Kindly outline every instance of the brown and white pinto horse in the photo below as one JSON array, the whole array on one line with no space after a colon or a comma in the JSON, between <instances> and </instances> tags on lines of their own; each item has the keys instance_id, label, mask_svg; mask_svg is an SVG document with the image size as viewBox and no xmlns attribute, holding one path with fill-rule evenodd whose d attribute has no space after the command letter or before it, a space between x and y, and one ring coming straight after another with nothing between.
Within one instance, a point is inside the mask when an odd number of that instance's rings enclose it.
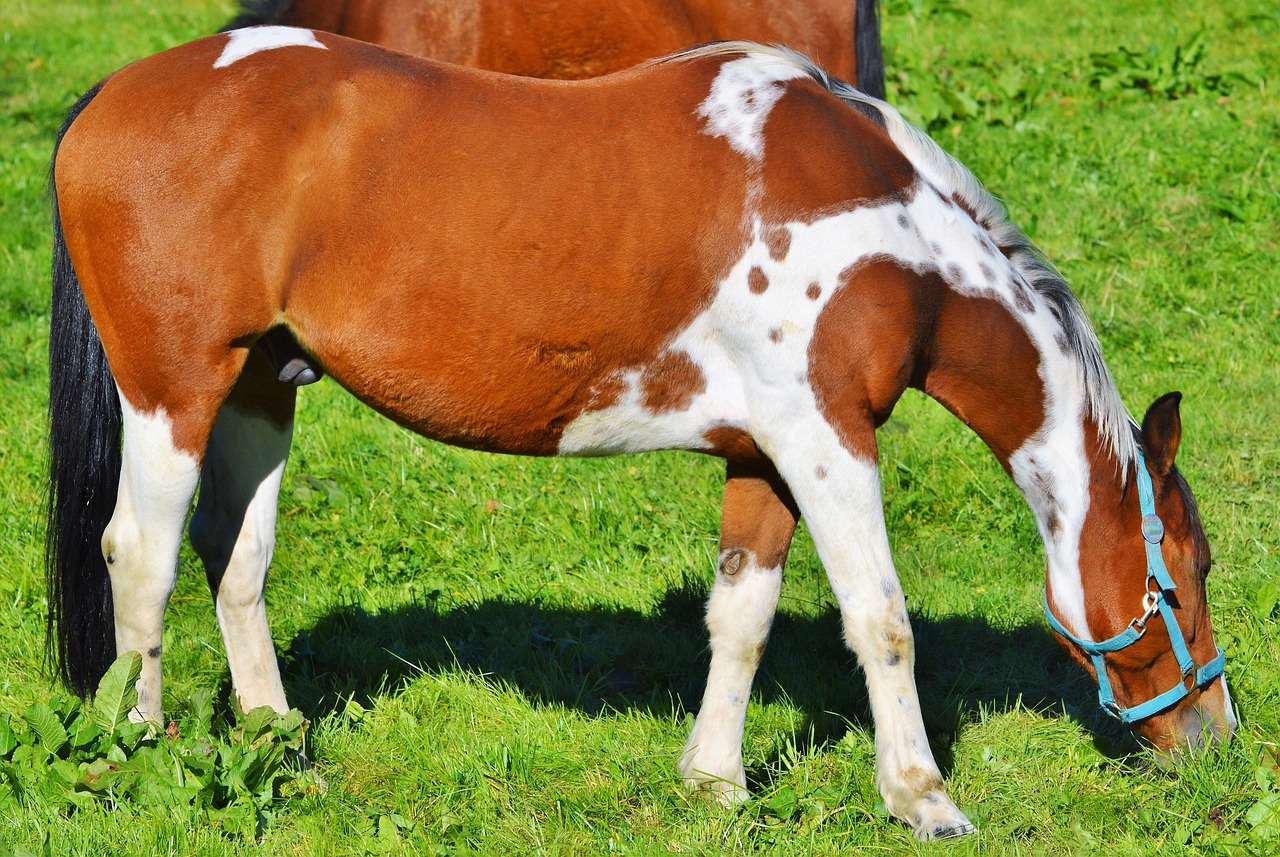
<instances>
[{"instance_id":1,"label":"brown and white pinto horse","mask_svg":"<svg viewBox=\"0 0 1280 857\"><path fill-rule=\"evenodd\" d=\"M209 574L239 705L287 708L262 602L281 478L290 444L295 397L251 347L270 330L287 329L318 365L364 403L423 435L471 448L517 454L589 456L662 449L698 450L728 459L720 558L707 615L713 652L704 701L680 763L684 780L731 801L746 795L740 742L751 685L776 607L785 559L799 514L805 515L868 686L876 727L879 786L888 809L925 839L973 829L948 797L924 731L913 673L913 639L882 516L875 433L908 385L933 395L983 437L1031 503L1047 548L1049 593L1059 618L1077 635L1098 640L1122 628L1143 602L1145 555L1133 487L1141 444L1167 531L1162 554L1178 586L1177 615L1196 660L1207 663L1215 648L1203 589L1208 551L1191 496L1173 464L1181 432L1176 395L1155 402L1139 431L1125 411L1078 301L971 175L889 107L831 79L798 54L746 44L711 45L601 79L570 83L510 77L426 61L312 30L266 26L203 39L127 66L97 85L72 108L55 152L55 278L51 333L51 619L63 677L80 692L91 688L116 652L143 652L137 716L161 720L161 629L186 512L200 485L190 537ZM1160 748L1227 737L1235 724L1224 680L1212 679L1135 727ZM1166 630L1156 621L1144 637L1111 661L1111 682L1122 705L1180 681Z\"/></svg>"},{"instance_id":2,"label":"brown and white pinto horse","mask_svg":"<svg viewBox=\"0 0 1280 857\"><path fill-rule=\"evenodd\" d=\"M883 98L883 61L875 0L615 0L603 3L598 0L243 0L240 13L224 29L231 30L257 25L279 24L332 32L420 56L505 73L544 78L578 79L611 73L698 43L729 38L786 44L814 58L829 71L858 85L863 91Z\"/></svg>"}]
</instances>

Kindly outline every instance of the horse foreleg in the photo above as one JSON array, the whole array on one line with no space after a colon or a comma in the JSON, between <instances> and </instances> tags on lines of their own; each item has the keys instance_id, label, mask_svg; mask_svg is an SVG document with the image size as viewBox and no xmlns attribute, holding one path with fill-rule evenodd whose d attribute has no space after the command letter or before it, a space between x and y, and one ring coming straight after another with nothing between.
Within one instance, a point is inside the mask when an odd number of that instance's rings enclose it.
<instances>
[{"instance_id":1,"label":"horse foreleg","mask_svg":"<svg viewBox=\"0 0 1280 857\"><path fill-rule=\"evenodd\" d=\"M265 360L252 354L239 381L220 411L212 433L201 474L200 493L190 527L192 543L203 562L215 603L237 700L243 712L265 705L283 713L288 709L265 610L264 583L273 552L278 493L291 442L295 389L274 379Z\"/></svg>"},{"instance_id":2,"label":"horse foreleg","mask_svg":"<svg viewBox=\"0 0 1280 857\"><path fill-rule=\"evenodd\" d=\"M747 795L742 755L742 738L750 691L775 612L781 586L782 570L797 520L795 505L771 464L749 465L730 461L728 465L723 505L720 550L715 583L708 602L707 616L712 656L703 702L681 759L680 771L689 787L705 789L727 801L744 799Z\"/></svg>"},{"instance_id":3,"label":"horse foreleg","mask_svg":"<svg viewBox=\"0 0 1280 857\"><path fill-rule=\"evenodd\" d=\"M815 428L790 456L778 457L777 464L804 515L842 613L846 641L857 656L865 674L876 731L877 782L888 811L909 824L919 839L943 838L970 832L975 828L950 799L926 738L914 676L914 645L903 593L890 555L873 444L871 461L853 457L832 436L830 444L815 440L825 433Z\"/></svg>"}]
</instances>

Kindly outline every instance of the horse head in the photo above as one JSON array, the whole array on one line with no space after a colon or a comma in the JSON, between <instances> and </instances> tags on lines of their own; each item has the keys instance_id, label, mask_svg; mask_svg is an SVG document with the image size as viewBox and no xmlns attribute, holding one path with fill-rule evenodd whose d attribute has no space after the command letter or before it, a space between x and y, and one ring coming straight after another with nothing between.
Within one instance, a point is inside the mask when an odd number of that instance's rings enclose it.
<instances>
[{"instance_id":1,"label":"horse head","mask_svg":"<svg viewBox=\"0 0 1280 857\"><path fill-rule=\"evenodd\" d=\"M1214 642L1205 586L1211 555L1193 495L1174 461L1181 438L1180 393L1170 393L1157 400L1147 411L1137 438L1139 453L1123 481L1113 479L1114 468L1100 461L1092 470L1089 509L1080 536L1079 559L1087 628L1070 629L1060 620L1052 587L1046 596L1046 611L1061 644L1098 679L1100 703L1105 711L1129 725L1167 761L1188 747L1227 741L1235 731L1236 720L1223 672L1223 655Z\"/></svg>"}]
</instances>

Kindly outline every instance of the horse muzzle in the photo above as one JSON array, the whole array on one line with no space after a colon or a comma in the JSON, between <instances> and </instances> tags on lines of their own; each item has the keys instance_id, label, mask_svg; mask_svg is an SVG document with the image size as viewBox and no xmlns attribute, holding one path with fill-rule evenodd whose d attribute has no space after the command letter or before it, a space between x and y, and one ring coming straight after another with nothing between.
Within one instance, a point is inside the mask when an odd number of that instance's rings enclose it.
<instances>
[{"instance_id":1,"label":"horse muzzle","mask_svg":"<svg viewBox=\"0 0 1280 857\"><path fill-rule=\"evenodd\" d=\"M1231 696L1224 677L1220 677L1204 689L1198 699L1183 710L1171 714L1170 733L1165 741L1157 742L1155 757L1159 765L1166 766L1179 762L1187 752L1228 744L1239 726Z\"/></svg>"}]
</instances>

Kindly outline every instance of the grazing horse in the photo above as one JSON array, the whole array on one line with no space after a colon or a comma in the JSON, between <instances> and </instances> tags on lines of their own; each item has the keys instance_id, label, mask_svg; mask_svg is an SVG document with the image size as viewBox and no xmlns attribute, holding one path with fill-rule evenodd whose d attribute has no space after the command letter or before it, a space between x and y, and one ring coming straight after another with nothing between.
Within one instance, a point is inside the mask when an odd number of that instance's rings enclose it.
<instances>
[{"instance_id":1,"label":"grazing horse","mask_svg":"<svg viewBox=\"0 0 1280 857\"><path fill-rule=\"evenodd\" d=\"M884 97L883 62L875 0L621 0L605 3L592 0L357 0L242 0L240 13L225 27L226 31L261 24L280 24L328 31L424 57L501 72L541 78L578 79L614 72L697 43L722 38L784 43L815 58L826 69L858 85L865 93Z\"/></svg>"},{"instance_id":2,"label":"grazing horse","mask_svg":"<svg viewBox=\"0 0 1280 857\"><path fill-rule=\"evenodd\" d=\"M1204 595L1209 552L1190 491L1173 464L1181 434L1177 393L1155 401L1139 428L1126 413L1077 298L971 174L892 110L789 51L740 42L705 46L607 77L571 83L505 76L419 59L310 29L260 27L202 39L121 68L80 98L60 132L54 158L55 246L51 343L50 621L62 678L87 692L119 651L144 654L136 717L161 722L161 630L186 514L200 484L190 537L209 574L238 704L287 709L264 608L263 587L274 540L277 495L290 444L297 388L280 382L252 345L271 331L288 330L313 361L361 401L416 432L455 445L510 454L591 456L665 449L695 450L728 459L719 560L707 613L712 655L704 700L679 766L686 782L731 801L747 794L740 743L751 685L778 601L784 562L799 514L805 516L866 679L876 726L878 784L888 809L925 839L974 829L948 796L925 733L913 674L914 643L883 520L875 433L908 385L932 395L980 435L1027 497L1047 548L1047 598L1065 641L1108 690L1103 702L1161 749L1228 738L1235 723Z\"/></svg>"}]
</instances>

